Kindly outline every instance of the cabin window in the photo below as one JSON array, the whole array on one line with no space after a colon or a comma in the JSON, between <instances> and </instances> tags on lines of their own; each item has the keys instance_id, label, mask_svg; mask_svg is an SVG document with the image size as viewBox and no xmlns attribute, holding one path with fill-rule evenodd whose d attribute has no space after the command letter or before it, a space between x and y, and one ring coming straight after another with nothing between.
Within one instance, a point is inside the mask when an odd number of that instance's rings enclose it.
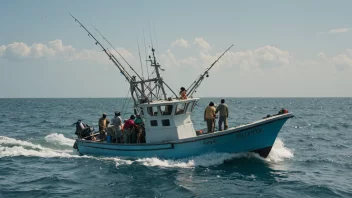
<instances>
[{"instance_id":1,"label":"cabin window","mask_svg":"<svg viewBox=\"0 0 352 198\"><path fill-rule=\"evenodd\" d=\"M193 109L193 106L194 102L189 102L191 103L187 103L186 107L187 105L186 109L186 113L191 113Z\"/></svg>"},{"instance_id":2,"label":"cabin window","mask_svg":"<svg viewBox=\"0 0 352 198\"><path fill-rule=\"evenodd\" d=\"M144 108L140 107L140 115L144 116L142 115L144 115L143 109Z\"/></svg>"},{"instance_id":3,"label":"cabin window","mask_svg":"<svg viewBox=\"0 0 352 198\"><path fill-rule=\"evenodd\" d=\"M172 113L173 107L172 103L171 105L164 105L159 107L160 109L161 115L171 115Z\"/></svg>"},{"instance_id":4,"label":"cabin window","mask_svg":"<svg viewBox=\"0 0 352 198\"><path fill-rule=\"evenodd\" d=\"M147 107L147 111L150 116L157 116L158 115L158 111L156 106L152 106L154 107Z\"/></svg>"},{"instance_id":5,"label":"cabin window","mask_svg":"<svg viewBox=\"0 0 352 198\"><path fill-rule=\"evenodd\" d=\"M170 126L170 120L169 119L160 120L162 121L162 126Z\"/></svg>"},{"instance_id":6,"label":"cabin window","mask_svg":"<svg viewBox=\"0 0 352 198\"><path fill-rule=\"evenodd\" d=\"M176 108L175 115L184 114L185 112L186 103L180 103L176 105Z\"/></svg>"},{"instance_id":7,"label":"cabin window","mask_svg":"<svg viewBox=\"0 0 352 198\"><path fill-rule=\"evenodd\" d=\"M158 124L157 120L151 120L150 122L151 126L158 126Z\"/></svg>"}]
</instances>

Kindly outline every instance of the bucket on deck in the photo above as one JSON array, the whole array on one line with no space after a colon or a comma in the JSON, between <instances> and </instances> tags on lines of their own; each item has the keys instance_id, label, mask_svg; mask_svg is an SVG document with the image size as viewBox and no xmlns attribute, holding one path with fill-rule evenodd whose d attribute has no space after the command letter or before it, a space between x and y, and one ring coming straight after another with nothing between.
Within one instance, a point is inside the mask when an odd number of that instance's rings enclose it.
<instances>
[{"instance_id":1,"label":"bucket on deck","mask_svg":"<svg viewBox=\"0 0 352 198\"><path fill-rule=\"evenodd\" d=\"M106 142L112 142L112 136L107 136L106 140L108 141Z\"/></svg>"}]
</instances>

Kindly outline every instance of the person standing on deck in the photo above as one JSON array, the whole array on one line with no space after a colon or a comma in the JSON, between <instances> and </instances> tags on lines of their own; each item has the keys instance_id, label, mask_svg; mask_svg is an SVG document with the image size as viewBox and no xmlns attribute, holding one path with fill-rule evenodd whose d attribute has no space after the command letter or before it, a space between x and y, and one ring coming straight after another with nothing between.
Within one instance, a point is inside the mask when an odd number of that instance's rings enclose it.
<instances>
[{"instance_id":1,"label":"person standing on deck","mask_svg":"<svg viewBox=\"0 0 352 198\"><path fill-rule=\"evenodd\" d=\"M214 106L214 104L215 103L211 102L210 101L209 106L206 107L204 114L204 121L208 122L207 123L207 129L208 133L210 133L214 132L214 126L216 115L216 110Z\"/></svg>"},{"instance_id":2,"label":"person standing on deck","mask_svg":"<svg viewBox=\"0 0 352 198\"><path fill-rule=\"evenodd\" d=\"M105 137L105 133L108 125L110 121L109 121L107 117L106 119L106 113L103 113L102 117L100 118L98 124L99 122L99 128L101 142Z\"/></svg>"},{"instance_id":3,"label":"person standing on deck","mask_svg":"<svg viewBox=\"0 0 352 198\"><path fill-rule=\"evenodd\" d=\"M131 115L129 120L126 121L124 125L124 143L131 143L131 131L133 128L135 124L134 122L135 116L133 115Z\"/></svg>"},{"instance_id":4,"label":"person standing on deck","mask_svg":"<svg viewBox=\"0 0 352 198\"><path fill-rule=\"evenodd\" d=\"M216 108L216 112L214 113L218 113L219 111L219 129L217 130L222 131L222 123L224 123L224 130L227 130L228 128L228 117L229 113L228 112L228 108L226 104L225 105L225 100L223 99L221 99L221 104Z\"/></svg>"},{"instance_id":5,"label":"person standing on deck","mask_svg":"<svg viewBox=\"0 0 352 198\"><path fill-rule=\"evenodd\" d=\"M111 121L112 126L113 124L113 128L115 133L116 143L121 143L122 139L123 139L122 128L122 120L120 116L121 116L121 113L119 112L115 112L115 116Z\"/></svg>"}]
</instances>

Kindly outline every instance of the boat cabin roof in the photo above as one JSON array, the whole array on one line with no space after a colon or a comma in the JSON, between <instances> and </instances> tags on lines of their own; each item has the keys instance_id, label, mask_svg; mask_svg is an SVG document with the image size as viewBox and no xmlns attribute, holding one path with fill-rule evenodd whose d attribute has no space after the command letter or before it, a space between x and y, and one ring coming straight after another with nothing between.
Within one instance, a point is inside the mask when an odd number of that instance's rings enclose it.
<instances>
[{"instance_id":1,"label":"boat cabin roof","mask_svg":"<svg viewBox=\"0 0 352 198\"><path fill-rule=\"evenodd\" d=\"M170 104L182 103L191 102L199 100L199 98L191 98L187 99L172 99L171 101L165 100L153 101L148 103L144 103L139 105L140 107L151 106L165 105Z\"/></svg>"}]
</instances>

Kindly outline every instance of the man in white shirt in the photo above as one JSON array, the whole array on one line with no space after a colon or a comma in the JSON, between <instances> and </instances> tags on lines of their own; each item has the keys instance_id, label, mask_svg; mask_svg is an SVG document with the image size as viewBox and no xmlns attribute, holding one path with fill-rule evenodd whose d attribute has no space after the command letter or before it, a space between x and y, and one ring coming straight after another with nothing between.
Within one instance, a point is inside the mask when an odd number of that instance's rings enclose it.
<instances>
[{"instance_id":1,"label":"man in white shirt","mask_svg":"<svg viewBox=\"0 0 352 198\"><path fill-rule=\"evenodd\" d=\"M122 134L123 135L121 130L122 128L122 120L120 116L122 114L119 112L115 112L115 116L114 117L111 121L111 125L113 125L114 132L115 132L116 143L121 143L122 138Z\"/></svg>"}]
</instances>

